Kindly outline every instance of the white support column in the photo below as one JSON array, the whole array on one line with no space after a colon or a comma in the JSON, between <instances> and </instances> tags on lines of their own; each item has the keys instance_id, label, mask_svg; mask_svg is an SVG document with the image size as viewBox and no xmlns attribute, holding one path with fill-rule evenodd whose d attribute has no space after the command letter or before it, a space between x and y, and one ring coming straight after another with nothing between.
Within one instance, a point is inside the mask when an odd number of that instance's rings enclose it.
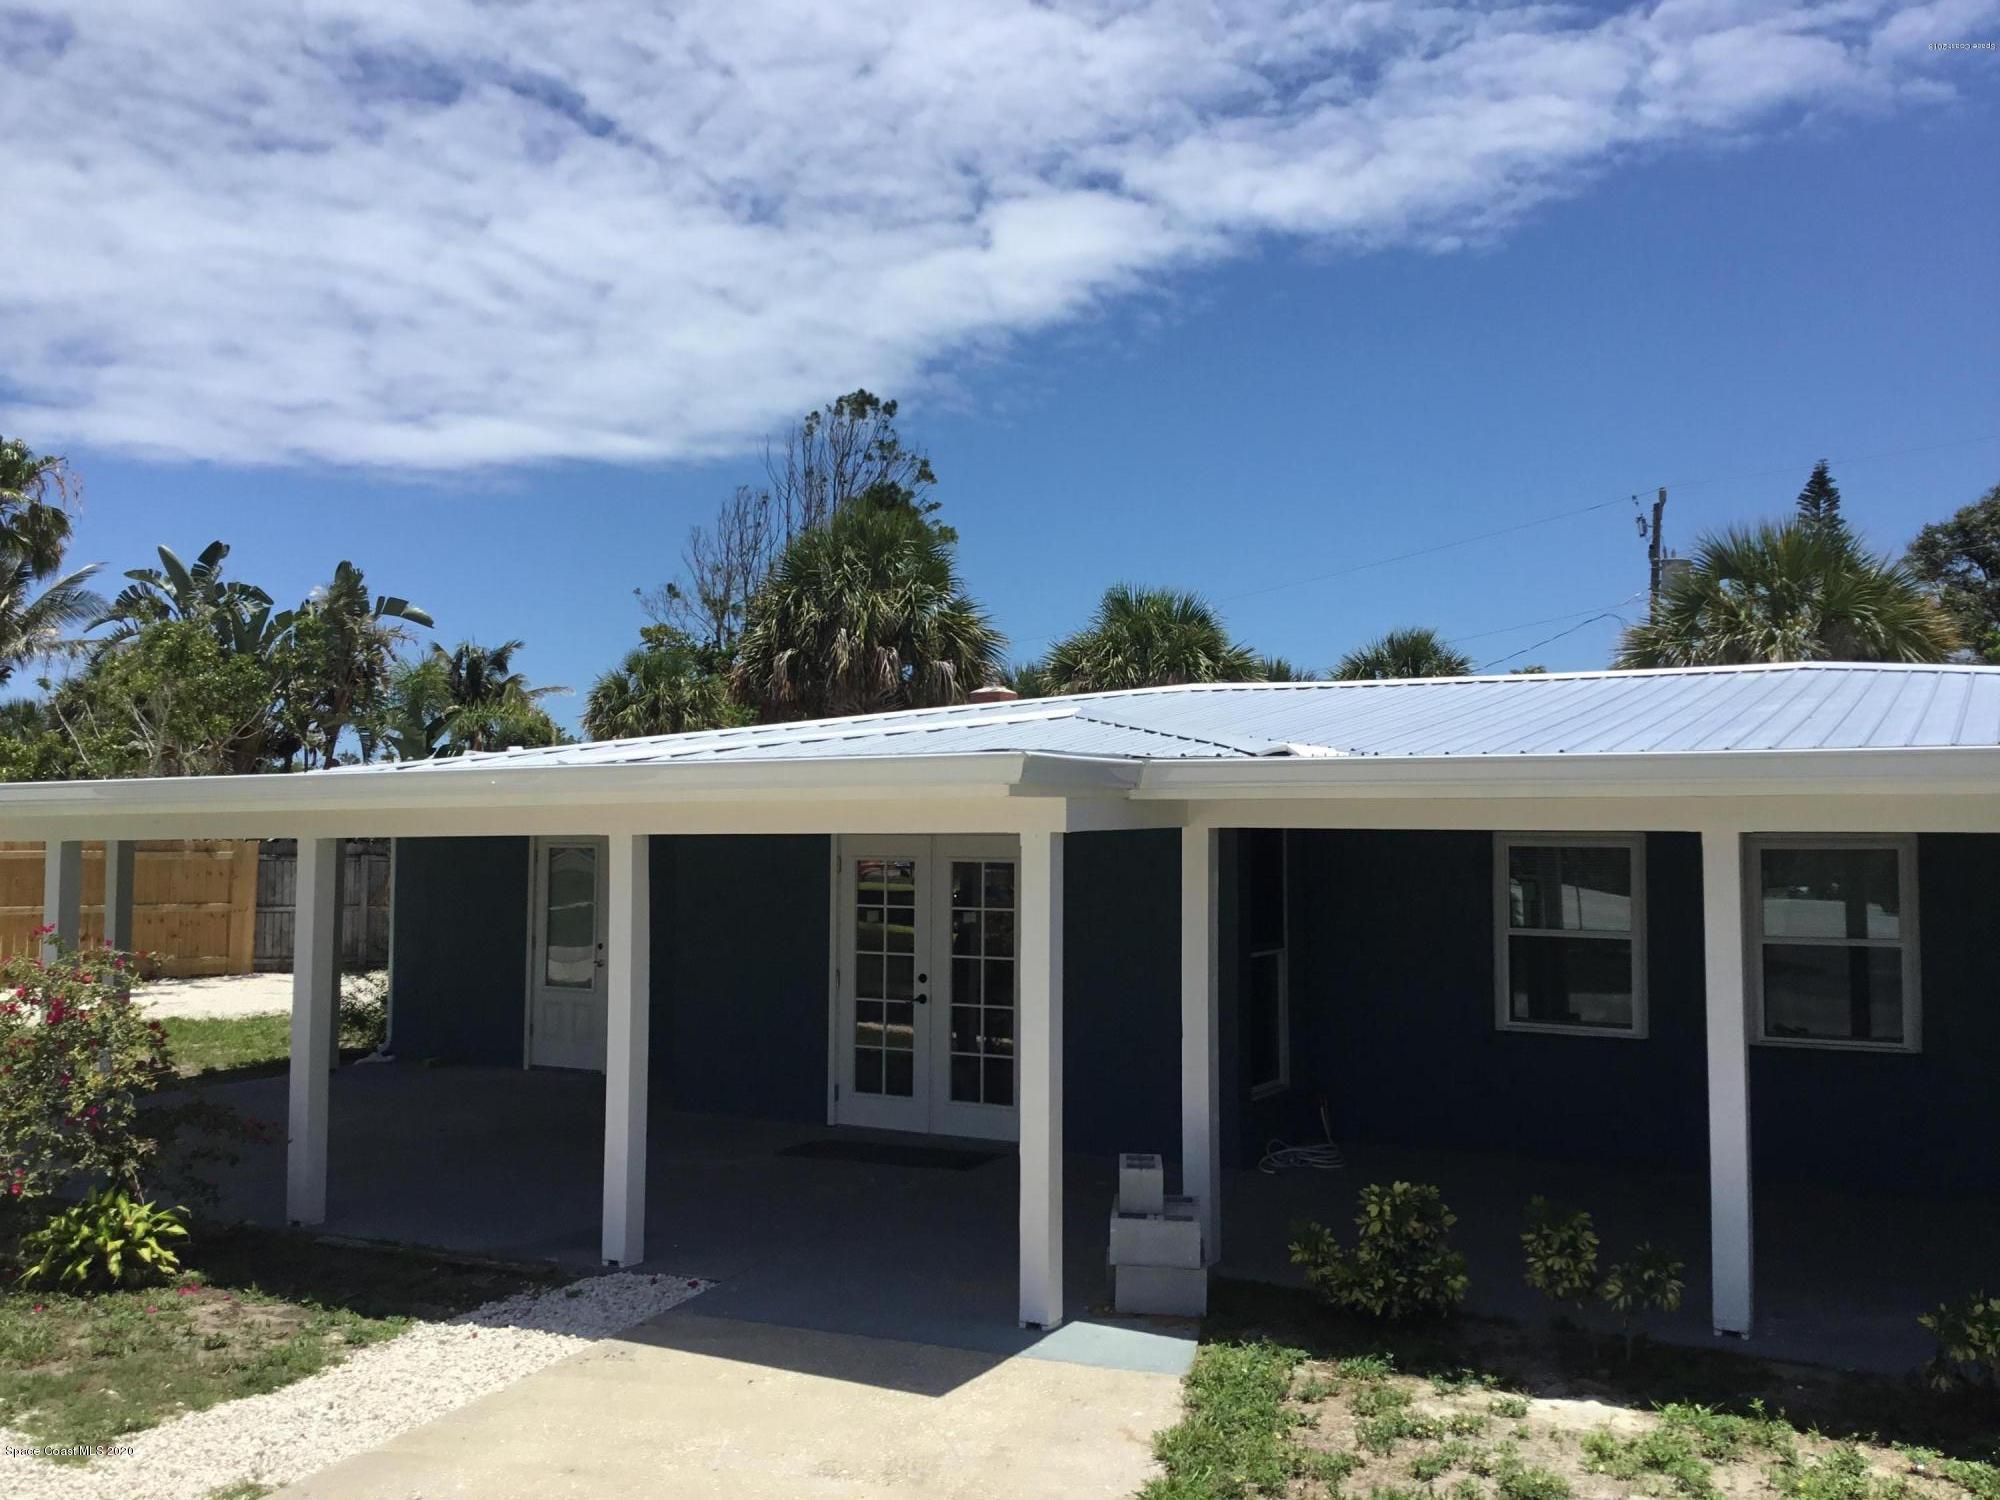
<instances>
[{"instance_id":1,"label":"white support column","mask_svg":"<svg viewBox=\"0 0 2000 1500\"><path fill-rule=\"evenodd\" d=\"M300 838L297 844L287 1166L287 1219L294 1224L319 1224L326 1216L329 1078L333 1037L335 954L338 938L337 862L340 856L340 840Z\"/></svg>"},{"instance_id":2,"label":"white support column","mask_svg":"<svg viewBox=\"0 0 2000 1500\"><path fill-rule=\"evenodd\" d=\"M1017 894L1019 1129L1019 1318L1022 1326L1052 1330L1063 1321L1064 1254L1063 1074L1064 834L1044 831L1022 833Z\"/></svg>"},{"instance_id":3,"label":"white support column","mask_svg":"<svg viewBox=\"0 0 2000 1500\"><path fill-rule=\"evenodd\" d=\"M133 950L133 906L136 843L129 840L106 840L104 846L104 940L109 947L122 952Z\"/></svg>"},{"instance_id":4,"label":"white support column","mask_svg":"<svg viewBox=\"0 0 2000 1500\"><path fill-rule=\"evenodd\" d=\"M1746 1006L1742 842L1738 829L1708 829L1701 834L1704 915L1706 1020L1713 1293L1712 1318L1715 1332L1747 1336L1752 1328L1754 1268L1748 1060L1749 1027Z\"/></svg>"},{"instance_id":5,"label":"white support column","mask_svg":"<svg viewBox=\"0 0 2000 1500\"><path fill-rule=\"evenodd\" d=\"M1182 830L1181 933L1181 1147L1184 1193L1198 1200L1205 1263L1219 1261L1221 1172L1218 1134L1220 1101L1218 945L1219 901L1219 831L1191 826Z\"/></svg>"},{"instance_id":6,"label":"white support column","mask_svg":"<svg viewBox=\"0 0 2000 1500\"><path fill-rule=\"evenodd\" d=\"M83 845L77 841L52 842L45 843L43 925L52 930L44 935L41 951L44 962L53 961L61 944L74 949L81 940L82 861Z\"/></svg>"},{"instance_id":7,"label":"white support column","mask_svg":"<svg viewBox=\"0 0 2000 1500\"><path fill-rule=\"evenodd\" d=\"M617 834L609 838L607 953L608 1023L605 1081L606 1092L601 1256L607 1264L627 1266L643 1260L646 1199L650 994L650 889L649 840L645 835Z\"/></svg>"}]
</instances>

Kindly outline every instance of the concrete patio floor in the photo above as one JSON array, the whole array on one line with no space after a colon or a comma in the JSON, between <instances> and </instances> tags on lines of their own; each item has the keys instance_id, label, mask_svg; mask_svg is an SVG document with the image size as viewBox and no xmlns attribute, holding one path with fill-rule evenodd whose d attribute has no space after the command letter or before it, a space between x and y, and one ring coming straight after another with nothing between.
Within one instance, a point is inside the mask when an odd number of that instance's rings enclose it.
<instances>
[{"instance_id":1,"label":"concrete patio floor","mask_svg":"<svg viewBox=\"0 0 2000 1500\"><path fill-rule=\"evenodd\" d=\"M934 1140L987 1154L967 1171L780 1154L804 1142L871 1139L865 1131L654 1111L649 1130L648 1265L719 1283L700 1299L702 1315L974 1351L1178 1374L1192 1355L1191 1326L1111 1319L1104 1255L1113 1173L1109 1158L1070 1157L1065 1178L1066 1298L1072 1322L1048 1336L1015 1326L1017 1171L1011 1146ZM603 1084L596 1074L368 1063L339 1070L332 1081L327 1232L511 1258L548 1259L582 1270L597 1268ZM1684 1309L1656 1331L1674 1340L1709 1345L1706 1182L1700 1175L1530 1161L1503 1155L1352 1147L1344 1172L1232 1173L1224 1189L1223 1274L1295 1284L1285 1249L1295 1222L1314 1217L1347 1232L1358 1185L1401 1179L1438 1183L1460 1221L1453 1235L1471 1261L1473 1311L1540 1319L1548 1312L1521 1282L1519 1235L1524 1202L1534 1192L1594 1212L1609 1258L1645 1238L1686 1258ZM1778 1358L1887 1371L1911 1369L1930 1348L1916 1315L1990 1282L2000 1259L2000 1216L1992 1202L1869 1197L1760 1181L1758 1188L1758 1335L1730 1347ZM256 1150L227 1175L220 1210L263 1223L283 1221L283 1151ZM218 1086L210 1093L253 1117L283 1123L286 1080L279 1076Z\"/></svg>"}]
</instances>

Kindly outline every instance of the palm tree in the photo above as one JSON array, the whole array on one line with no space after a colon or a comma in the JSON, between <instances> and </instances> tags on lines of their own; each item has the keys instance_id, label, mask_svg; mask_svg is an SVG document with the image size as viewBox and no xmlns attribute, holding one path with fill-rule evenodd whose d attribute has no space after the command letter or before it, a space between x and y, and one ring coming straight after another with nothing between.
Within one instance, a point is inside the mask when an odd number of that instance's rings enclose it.
<instances>
[{"instance_id":1,"label":"palm tree","mask_svg":"<svg viewBox=\"0 0 2000 1500\"><path fill-rule=\"evenodd\" d=\"M1000 671L1004 640L955 574L952 541L912 505L855 503L792 539L750 605L732 680L736 696L767 722L957 702Z\"/></svg>"},{"instance_id":2,"label":"palm tree","mask_svg":"<svg viewBox=\"0 0 2000 1500\"><path fill-rule=\"evenodd\" d=\"M1343 656L1330 675L1339 680L1391 680L1464 676L1471 672L1473 663L1468 656L1450 647L1435 630L1427 627L1409 627L1393 630Z\"/></svg>"},{"instance_id":3,"label":"palm tree","mask_svg":"<svg viewBox=\"0 0 2000 1500\"><path fill-rule=\"evenodd\" d=\"M617 667L599 677L588 695L582 721L585 735L591 739L613 739L677 733L742 723L748 716L731 698L729 678L705 664L700 648L681 632L671 632L676 639L660 639L629 652Z\"/></svg>"},{"instance_id":4,"label":"palm tree","mask_svg":"<svg viewBox=\"0 0 2000 1500\"><path fill-rule=\"evenodd\" d=\"M483 751L523 742L518 736L524 733L541 742L548 740L536 716L548 717L537 705L542 698L569 690L555 685L531 687L526 676L512 669L513 655L525 645L517 638L489 648L465 640L448 653L434 644L431 657L437 663L443 697L437 730L454 753Z\"/></svg>"},{"instance_id":5,"label":"palm tree","mask_svg":"<svg viewBox=\"0 0 2000 1500\"><path fill-rule=\"evenodd\" d=\"M38 577L53 574L61 565L72 531L69 505L76 488L76 478L63 457L36 454L20 439L0 439L0 551L25 554Z\"/></svg>"},{"instance_id":6,"label":"palm tree","mask_svg":"<svg viewBox=\"0 0 2000 1500\"><path fill-rule=\"evenodd\" d=\"M1282 656L1267 655L1257 658L1257 673L1260 680L1271 682L1308 682L1321 680L1320 674L1310 669L1300 667Z\"/></svg>"},{"instance_id":7,"label":"palm tree","mask_svg":"<svg viewBox=\"0 0 2000 1500\"><path fill-rule=\"evenodd\" d=\"M294 623L291 718L307 750L322 765L332 765L342 732L352 726L360 739L363 760L371 758L378 738L377 719L382 708L396 647L407 635L398 621L431 627L433 617L404 598L369 594L362 571L345 559L338 564L330 582L313 590Z\"/></svg>"},{"instance_id":8,"label":"palm tree","mask_svg":"<svg viewBox=\"0 0 2000 1500\"><path fill-rule=\"evenodd\" d=\"M1704 536L1687 568L1666 583L1650 619L1625 631L1616 663L1621 669L1812 660L1934 662L1948 658L1961 642L1950 617L1905 565L1868 554L1836 528L1798 520Z\"/></svg>"},{"instance_id":9,"label":"palm tree","mask_svg":"<svg viewBox=\"0 0 2000 1500\"><path fill-rule=\"evenodd\" d=\"M60 655L70 648L68 631L93 619L102 608L102 600L85 586L97 567L91 564L41 583L43 576L27 554L0 547L0 683L5 683L19 666L32 658Z\"/></svg>"},{"instance_id":10,"label":"palm tree","mask_svg":"<svg viewBox=\"0 0 2000 1500\"><path fill-rule=\"evenodd\" d=\"M1260 662L1250 648L1231 641L1215 609L1193 592L1119 584L1106 591L1088 626L1055 644L1043 669L1051 692L1096 692L1175 684L1260 680Z\"/></svg>"}]
</instances>

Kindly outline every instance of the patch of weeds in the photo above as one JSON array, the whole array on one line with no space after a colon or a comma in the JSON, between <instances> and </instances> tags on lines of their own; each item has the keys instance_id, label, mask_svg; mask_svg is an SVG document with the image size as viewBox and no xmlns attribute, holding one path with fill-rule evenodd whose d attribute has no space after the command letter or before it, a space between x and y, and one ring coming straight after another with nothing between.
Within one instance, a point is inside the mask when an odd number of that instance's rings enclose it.
<instances>
[{"instance_id":1,"label":"patch of weeds","mask_svg":"<svg viewBox=\"0 0 2000 1500\"><path fill-rule=\"evenodd\" d=\"M1476 1479L1466 1478L1457 1482L1446 1492L1447 1500L1484 1500L1484 1490Z\"/></svg>"},{"instance_id":2,"label":"patch of weeds","mask_svg":"<svg viewBox=\"0 0 2000 1500\"><path fill-rule=\"evenodd\" d=\"M1299 1384L1294 1394L1296 1400L1308 1404L1317 1403L1324 1400L1338 1389L1337 1383L1320 1374L1313 1374Z\"/></svg>"},{"instance_id":3,"label":"patch of weeds","mask_svg":"<svg viewBox=\"0 0 2000 1500\"><path fill-rule=\"evenodd\" d=\"M1785 1461L1773 1469L1772 1480L1778 1491L1794 1500L1899 1500L1914 1493L1905 1480L1877 1475L1856 1447L1842 1443L1822 1457Z\"/></svg>"},{"instance_id":4,"label":"patch of weeds","mask_svg":"<svg viewBox=\"0 0 2000 1500\"><path fill-rule=\"evenodd\" d=\"M1463 1411L1449 1413L1443 1420L1444 1430L1453 1437L1473 1437L1483 1435L1490 1425L1488 1417L1480 1413Z\"/></svg>"},{"instance_id":5,"label":"patch of weeds","mask_svg":"<svg viewBox=\"0 0 2000 1500\"><path fill-rule=\"evenodd\" d=\"M1795 1434L1788 1421L1766 1415L1761 1401L1753 1401L1748 1417L1724 1413L1703 1405L1671 1402L1658 1410L1663 1426L1689 1435L1704 1458L1717 1461L1736 1458L1748 1448L1784 1455L1792 1451Z\"/></svg>"},{"instance_id":6,"label":"patch of weeds","mask_svg":"<svg viewBox=\"0 0 2000 1500\"><path fill-rule=\"evenodd\" d=\"M1285 1432L1297 1419L1283 1406L1295 1369L1304 1357L1301 1351L1265 1342L1246 1344L1209 1344L1200 1350L1184 1382L1184 1413L1180 1422L1155 1437L1155 1452L1166 1472L1143 1489L1144 1500L1234 1500L1247 1495L1281 1492L1294 1472L1296 1460L1285 1441Z\"/></svg>"},{"instance_id":7,"label":"patch of weeds","mask_svg":"<svg viewBox=\"0 0 2000 1500\"><path fill-rule=\"evenodd\" d=\"M1703 1458L1695 1434L1688 1430L1662 1425L1631 1438L1621 1438L1606 1429L1586 1433L1580 1441L1588 1469L1629 1482L1654 1474L1668 1481L1676 1493L1698 1500L1709 1500L1717 1494L1708 1463Z\"/></svg>"},{"instance_id":8,"label":"patch of weeds","mask_svg":"<svg viewBox=\"0 0 2000 1500\"><path fill-rule=\"evenodd\" d=\"M1531 1406L1525 1397L1511 1394L1503 1394L1493 1398L1490 1404L1490 1410L1494 1415L1511 1420L1519 1420L1527 1417Z\"/></svg>"},{"instance_id":9,"label":"patch of weeds","mask_svg":"<svg viewBox=\"0 0 2000 1500\"><path fill-rule=\"evenodd\" d=\"M1455 1468L1466 1466L1473 1455L1472 1446L1462 1441L1450 1441L1412 1460L1408 1468L1413 1477L1428 1484L1440 1478Z\"/></svg>"},{"instance_id":10,"label":"patch of weeds","mask_svg":"<svg viewBox=\"0 0 2000 1500\"><path fill-rule=\"evenodd\" d=\"M273 1487L254 1480L243 1480L214 1489L206 1496L206 1500L259 1500L274 1493Z\"/></svg>"},{"instance_id":11,"label":"patch of weeds","mask_svg":"<svg viewBox=\"0 0 2000 1500\"><path fill-rule=\"evenodd\" d=\"M1979 1500L2000 1500L2000 1467L1990 1463L1948 1457L1928 1448L1899 1446L1896 1450L1914 1474L1942 1479Z\"/></svg>"},{"instance_id":12,"label":"patch of weeds","mask_svg":"<svg viewBox=\"0 0 2000 1500\"><path fill-rule=\"evenodd\" d=\"M1357 1417L1367 1418L1402 1410L1411 1404L1412 1396L1406 1389L1385 1383L1372 1383L1357 1387L1348 1395L1348 1406Z\"/></svg>"},{"instance_id":13,"label":"patch of weeds","mask_svg":"<svg viewBox=\"0 0 2000 1500\"><path fill-rule=\"evenodd\" d=\"M1385 1379L1394 1373L1394 1361L1389 1356L1378 1354L1370 1354L1340 1359L1335 1366L1336 1373L1344 1378L1367 1381Z\"/></svg>"},{"instance_id":14,"label":"patch of weeds","mask_svg":"<svg viewBox=\"0 0 2000 1500\"><path fill-rule=\"evenodd\" d=\"M1377 1454L1389 1454L1400 1442L1433 1439L1442 1436L1442 1425L1436 1420L1416 1415L1405 1408L1400 1408L1366 1419L1357 1425L1356 1437L1362 1446Z\"/></svg>"},{"instance_id":15,"label":"patch of weeds","mask_svg":"<svg viewBox=\"0 0 2000 1500\"><path fill-rule=\"evenodd\" d=\"M1512 1449L1503 1449L1495 1465L1495 1483L1498 1494L1506 1500L1570 1500L1573 1491L1567 1480L1553 1471L1525 1463Z\"/></svg>"},{"instance_id":16,"label":"patch of weeds","mask_svg":"<svg viewBox=\"0 0 2000 1500\"><path fill-rule=\"evenodd\" d=\"M1335 1452L1320 1450L1303 1455L1300 1465L1301 1477L1317 1480L1329 1487L1336 1487L1361 1467L1364 1461L1355 1453L1343 1451Z\"/></svg>"},{"instance_id":17,"label":"patch of weeds","mask_svg":"<svg viewBox=\"0 0 2000 1500\"><path fill-rule=\"evenodd\" d=\"M1468 1368L1461 1368L1455 1371L1446 1373L1433 1373L1429 1378L1433 1391L1440 1396L1458 1395L1470 1390L1484 1389L1492 1383L1488 1376Z\"/></svg>"}]
</instances>

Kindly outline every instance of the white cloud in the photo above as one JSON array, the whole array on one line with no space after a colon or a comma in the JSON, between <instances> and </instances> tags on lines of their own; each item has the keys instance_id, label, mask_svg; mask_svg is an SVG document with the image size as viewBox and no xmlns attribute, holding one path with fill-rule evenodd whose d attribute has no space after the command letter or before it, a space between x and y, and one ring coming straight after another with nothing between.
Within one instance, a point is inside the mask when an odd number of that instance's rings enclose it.
<instances>
[{"instance_id":1,"label":"white cloud","mask_svg":"<svg viewBox=\"0 0 2000 1500\"><path fill-rule=\"evenodd\" d=\"M1274 234L1341 246L1451 246L1496 230L1638 149L1780 126L1807 112L1936 96L1940 77L1922 44L1991 26L1995 0L1945 0L1923 8L1690 0L1617 11L1263 0L982 0L614 5L598 0L308 0L279 8L216 0L20 9L0 0L0 179L14 208L0 284L0 430L150 453L443 468L566 457L653 459L713 454L855 383L902 392L974 343L1050 325L1167 272Z\"/></svg>"}]
</instances>

